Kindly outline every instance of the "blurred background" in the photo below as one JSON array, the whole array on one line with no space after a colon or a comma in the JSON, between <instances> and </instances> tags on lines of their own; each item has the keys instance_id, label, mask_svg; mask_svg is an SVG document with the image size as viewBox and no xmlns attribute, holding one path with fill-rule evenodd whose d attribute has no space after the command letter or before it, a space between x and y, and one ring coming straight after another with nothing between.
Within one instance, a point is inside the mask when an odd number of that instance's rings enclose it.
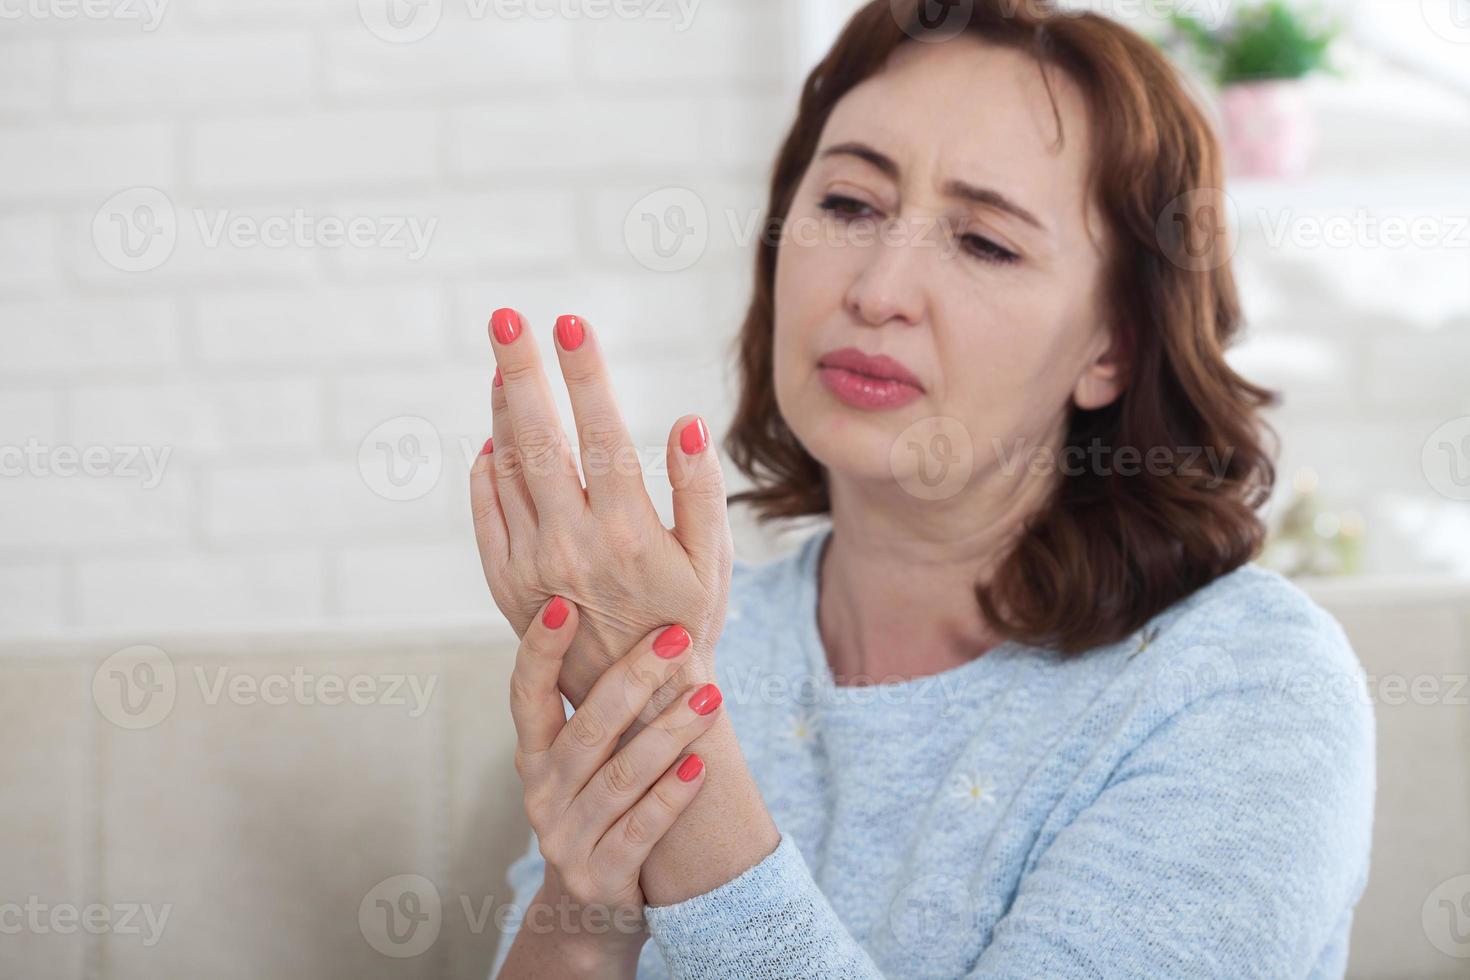
<instances>
[{"instance_id":1,"label":"blurred background","mask_svg":"<svg viewBox=\"0 0 1470 980\"><path fill-rule=\"evenodd\" d=\"M466 474L490 428L489 312L520 308L550 364L553 318L579 312L597 329L658 510L672 524L662 455L672 421L697 411L722 435L734 406L729 345L744 315L768 169L805 77L857 4L840 0L0 0L0 652L1 823L13 853L0 858L1 926L5 901L106 906L149 901L177 909L154 946L110 930L0 929L0 974L176 976L205 962L213 976L283 975L484 975L495 922L458 912L507 900L497 864L525 846L514 782L483 772L510 759L501 720L504 650L515 639L486 590L470 530ZM1388 794L1407 807L1470 826L1470 708L1463 688L1470 635L1470 0L1342 0L1320 3L1114 0L1083 4L1150 35L1188 69L1230 152L1226 224L1248 324L1231 361L1285 398L1269 417L1283 443L1265 564L1295 578L1344 620L1370 671L1438 685L1386 720ZM1355 943L1353 976L1470 976L1470 845L1407 817L1384 817L1399 884L1372 897L1376 932ZM370 891L409 872L442 897L443 937L410 954L366 925ZM324 712L321 698L220 695L219 668L262 682L307 663L323 678L377 680L377 699ZM791 547L790 536L760 529L733 511L739 557L757 562ZM393 706L386 677L417 677L424 701ZM270 873L227 859L234 847L276 854ZM330 878L339 905L304 900ZM146 711L151 690L168 694L163 713Z\"/></svg>"}]
</instances>

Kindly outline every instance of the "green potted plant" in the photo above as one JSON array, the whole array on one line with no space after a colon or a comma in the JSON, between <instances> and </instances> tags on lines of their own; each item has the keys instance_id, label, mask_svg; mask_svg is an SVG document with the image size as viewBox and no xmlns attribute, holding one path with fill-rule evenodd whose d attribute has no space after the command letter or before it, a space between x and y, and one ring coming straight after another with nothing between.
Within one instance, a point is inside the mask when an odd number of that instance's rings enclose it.
<instances>
[{"instance_id":1,"label":"green potted plant","mask_svg":"<svg viewBox=\"0 0 1470 980\"><path fill-rule=\"evenodd\" d=\"M1301 80L1316 71L1340 74L1328 61L1329 48L1342 30L1341 23L1329 21L1318 8L1299 9L1287 0L1258 0L1242 4L1227 21L1213 28L1177 10L1170 15L1171 39L1191 49L1219 91L1228 169L1235 175L1255 177L1295 177L1306 171L1316 140L1315 129Z\"/></svg>"}]
</instances>

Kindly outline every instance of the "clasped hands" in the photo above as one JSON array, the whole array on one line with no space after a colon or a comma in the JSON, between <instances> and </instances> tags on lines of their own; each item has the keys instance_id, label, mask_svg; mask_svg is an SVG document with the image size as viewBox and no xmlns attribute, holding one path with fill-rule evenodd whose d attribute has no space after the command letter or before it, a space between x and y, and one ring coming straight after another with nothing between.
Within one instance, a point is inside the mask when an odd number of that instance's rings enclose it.
<instances>
[{"instance_id":1,"label":"clasped hands","mask_svg":"<svg viewBox=\"0 0 1470 980\"><path fill-rule=\"evenodd\" d=\"M548 866L542 895L610 909L642 909L639 872L650 851L702 786L702 763L692 754L673 767L683 749L713 724L720 701L714 673L714 649L724 626L733 556L723 477L707 426L697 415L677 420L666 443L666 462L673 493L674 529L665 528L646 492L639 454L623 422L595 334L581 317L563 316L555 323L555 347L573 410L585 487L581 483L533 338L519 312L500 308L491 317L490 331L497 367L492 393L493 435L472 469L470 482L475 531L485 575L495 602L522 639L509 689L517 735L516 766L525 787L526 808ZM567 720L558 691L574 706Z\"/></svg>"}]
</instances>

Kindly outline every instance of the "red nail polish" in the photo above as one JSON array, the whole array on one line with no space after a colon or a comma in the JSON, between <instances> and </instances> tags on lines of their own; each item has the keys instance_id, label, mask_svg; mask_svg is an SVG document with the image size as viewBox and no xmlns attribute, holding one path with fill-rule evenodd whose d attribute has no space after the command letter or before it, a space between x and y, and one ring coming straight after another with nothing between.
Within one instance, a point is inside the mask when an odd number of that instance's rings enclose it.
<instances>
[{"instance_id":1,"label":"red nail polish","mask_svg":"<svg viewBox=\"0 0 1470 980\"><path fill-rule=\"evenodd\" d=\"M503 385L503 380L500 369L497 366L494 376L493 384L495 388Z\"/></svg>"},{"instance_id":2,"label":"red nail polish","mask_svg":"<svg viewBox=\"0 0 1470 980\"><path fill-rule=\"evenodd\" d=\"M563 599L559 596L555 596L547 607L543 615L543 624L552 630L560 628L566 620L569 613L569 608Z\"/></svg>"},{"instance_id":3,"label":"red nail polish","mask_svg":"<svg viewBox=\"0 0 1470 980\"><path fill-rule=\"evenodd\" d=\"M704 767L702 760L697 754L690 754L680 765L676 771L678 778L682 781L687 782L691 781L698 776Z\"/></svg>"},{"instance_id":4,"label":"red nail polish","mask_svg":"<svg viewBox=\"0 0 1470 980\"><path fill-rule=\"evenodd\" d=\"M698 715L707 715L719 707L722 701L721 693L715 684L709 683L698 689L690 698L688 704Z\"/></svg>"},{"instance_id":5,"label":"red nail polish","mask_svg":"<svg viewBox=\"0 0 1470 980\"><path fill-rule=\"evenodd\" d=\"M671 659L679 654L691 644L690 636L682 626L674 625L663 630L653 643L653 648L656 654L665 659Z\"/></svg>"},{"instance_id":6,"label":"red nail polish","mask_svg":"<svg viewBox=\"0 0 1470 980\"><path fill-rule=\"evenodd\" d=\"M493 437L487 439L482 448L480 455L485 455L493 453Z\"/></svg>"},{"instance_id":7,"label":"red nail polish","mask_svg":"<svg viewBox=\"0 0 1470 980\"><path fill-rule=\"evenodd\" d=\"M575 350L582 344L585 335L583 323L580 318L574 315L564 315L557 318L555 330L557 338L564 350L571 351Z\"/></svg>"},{"instance_id":8,"label":"red nail polish","mask_svg":"<svg viewBox=\"0 0 1470 980\"><path fill-rule=\"evenodd\" d=\"M681 448L686 455L698 455L708 444L708 430L703 420L697 418L685 426L681 432L680 437Z\"/></svg>"},{"instance_id":9,"label":"red nail polish","mask_svg":"<svg viewBox=\"0 0 1470 980\"><path fill-rule=\"evenodd\" d=\"M515 310L508 308L496 309L491 318L491 328L496 340L503 345L512 343L519 335L521 327L520 316Z\"/></svg>"}]
</instances>

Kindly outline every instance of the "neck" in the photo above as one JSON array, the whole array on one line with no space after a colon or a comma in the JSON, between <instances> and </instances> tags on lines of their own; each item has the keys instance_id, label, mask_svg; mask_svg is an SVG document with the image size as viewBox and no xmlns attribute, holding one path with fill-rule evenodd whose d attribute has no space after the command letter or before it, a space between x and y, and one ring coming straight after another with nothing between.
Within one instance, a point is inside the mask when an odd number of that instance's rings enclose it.
<instances>
[{"instance_id":1,"label":"neck","mask_svg":"<svg viewBox=\"0 0 1470 980\"><path fill-rule=\"evenodd\" d=\"M918 501L895 482L859 481L828 470L833 531L819 562L818 622L834 678L839 684L881 683L930 675L966 663L1002 642L984 620L974 596L975 586L986 581L1013 544L1027 517L1044 504L1055 484L1050 478L1029 473L1025 467L1006 476L997 469L975 474L967 490L944 501Z\"/></svg>"}]
</instances>

